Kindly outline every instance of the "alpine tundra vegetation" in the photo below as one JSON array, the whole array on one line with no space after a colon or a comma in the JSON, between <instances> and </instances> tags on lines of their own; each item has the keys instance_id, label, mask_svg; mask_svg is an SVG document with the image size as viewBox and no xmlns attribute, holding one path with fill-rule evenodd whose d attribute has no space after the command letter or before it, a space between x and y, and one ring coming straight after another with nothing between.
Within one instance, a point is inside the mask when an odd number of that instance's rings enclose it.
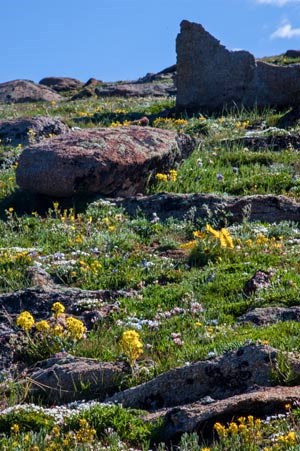
<instances>
[{"instance_id":1,"label":"alpine tundra vegetation","mask_svg":"<svg viewBox=\"0 0 300 451\"><path fill-rule=\"evenodd\" d=\"M297 120L283 129L280 124L289 109L235 107L212 113L177 111L175 96L101 95L104 87L96 80L89 84L90 96L77 100L73 98L85 88L79 80L50 77L43 81L43 92L59 89L59 94L46 101L7 102L0 104L0 316L0 448L4 450L210 450L295 450L300 448L300 201L299 124ZM24 156L37 151L50 153L60 143L70 143L62 149L71 155L68 168L76 175L72 189L64 196L42 194L39 185L51 186L51 172L47 172L47 180L31 179L30 189L22 189L16 182ZM119 152L116 160L96 160L102 144L96 136L111 136ZM107 175L105 193L99 188L87 194L84 189L87 178L98 187L106 164L119 174L118 179ZM173 86L174 66L168 75L164 71L148 82ZM63 178L64 155L58 155L55 167ZM97 171L83 171L92 153ZM133 136L138 141L139 153L125 144ZM165 153L159 153L167 138L170 146ZM133 179L139 190L130 192Z\"/></svg>"}]
</instances>

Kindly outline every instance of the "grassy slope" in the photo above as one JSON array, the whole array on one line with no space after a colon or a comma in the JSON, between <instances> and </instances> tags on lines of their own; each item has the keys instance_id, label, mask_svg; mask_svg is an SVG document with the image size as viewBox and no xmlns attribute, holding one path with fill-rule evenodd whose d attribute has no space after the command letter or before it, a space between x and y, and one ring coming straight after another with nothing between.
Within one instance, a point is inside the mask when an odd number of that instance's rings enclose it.
<instances>
[{"instance_id":1,"label":"grassy slope","mask_svg":"<svg viewBox=\"0 0 300 451\"><path fill-rule=\"evenodd\" d=\"M112 205L92 204L80 214L76 210L65 210L56 202L46 214L28 210L27 214L19 215L15 179L15 157L21 151L21 147L1 146L0 151L6 161L0 173L0 197L2 208L0 226L0 288L2 292L20 289L27 286L26 268L37 263L68 285L89 289L134 289L138 291L137 297L120 299L120 311L97 326L83 342L79 342L71 351L76 355L110 361L118 358L122 352L119 339L123 331L132 328L138 329L144 345L144 352L134 376L128 383L132 385L149 379L170 368L228 350L233 349L250 340L267 342L283 351L300 351L300 325L296 323L284 323L263 327L237 325L236 318L250 308L266 306L300 305L299 261L300 229L297 224L285 223L271 225L247 222L246 217L243 225L227 227L234 241L234 249L220 247L220 242L208 233L193 244L195 231L205 232L206 223L170 220L165 223L148 221L144 217L130 218L121 210ZM59 117L70 125L86 127L115 125L145 115L151 117L152 125L201 135L205 143L196 148L192 156L177 169L177 177L170 177L165 181L158 181L154 173L150 176L149 193L162 191L189 192L210 192L239 195L266 193L284 194L295 198L299 198L298 167L298 154L290 148L282 151L254 151L238 146L231 148L219 142L224 138L242 136L248 128L262 124L274 125L277 115L271 111L260 113L254 111L229 113L220 118L196 116L190 119L174 120L159 119L160 110L173 105L175 101L146 99L131 100L117 99L101 101L93 99L88 101L66 102L58 105L34 104L0 106L0 118L9 118L33 115L48 115ZM275 272L270 288L247 298L243 293L243 285L258 270L271 269ZM166 257L164 251L182 249L181 258ZM210 225L217 229L220 225L220 217L211 217ZM9 447L16 436L8 434L2 440ZM185 449L197 449L192 437L183 439L189 443ZM45 358L44 349L37 347L35 359ZM38 436L30 435L30 446L38 440ZM281 428L291 429L287 422ZM1 429L9 430L10 423ZM176 333L180 340L173 340Z\"/></svg>"}]
</instances>

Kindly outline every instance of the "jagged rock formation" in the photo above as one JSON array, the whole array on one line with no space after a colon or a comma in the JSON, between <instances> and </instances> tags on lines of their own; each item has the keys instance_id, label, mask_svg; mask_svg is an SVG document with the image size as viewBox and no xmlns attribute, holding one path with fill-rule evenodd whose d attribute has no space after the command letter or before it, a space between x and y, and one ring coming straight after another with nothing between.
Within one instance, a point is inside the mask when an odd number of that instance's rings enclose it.
<instances>
[{"instance_id":1,"label":"jagged rock formation","mask_svg":"<svg viewBox=\"0 0 300 451\"><path fill-rule=\"evenodd\" d=\"M199 109L209 112L218 111L228 107L265 107L269 106L278 107L284 107L297 104L300 98L300 64L281 66L270 64L260 61L256 61L253 55L246 51L229 51L214 37L210 34L199 24L189 22L185 20L181 24L181 31L177 38L176 46L177 50L177 108L190 110Z\"/></svg>"}]
</instances>

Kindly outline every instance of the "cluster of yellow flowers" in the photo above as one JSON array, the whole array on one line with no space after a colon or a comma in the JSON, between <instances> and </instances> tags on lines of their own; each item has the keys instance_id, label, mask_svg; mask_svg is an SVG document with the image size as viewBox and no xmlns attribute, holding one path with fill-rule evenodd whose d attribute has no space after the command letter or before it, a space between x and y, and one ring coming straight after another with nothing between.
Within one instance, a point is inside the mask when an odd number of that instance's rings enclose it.
<instances>
[{"instance_id":1,"label":"cluster of yellow flowers","mask_svg":"<svg viewBox=\"0 0 300 451\"><path fill-rule=\"evenodd\" d=\"M251 415L247 417L242 417L238 418L237 422L232 422L226 427L222 424L218 422L214 424L214 429L217 433L220 439L224 439L222 438L239 436L240 440L245 443L250 443L254 440L263 439L262 423L260 419L255 419ZM279 435L276 438L276 443L271 447L264 447L263 450L266 451L271 451L271 449L283 449L282 446L286 449L286 447L292 446L296 445L297 441L297 435L293 430L285 434Z\"/></svg>"},{"instance_id":2,"label":"cluster of yellow flowers","mask_svg":"<svg viewBox=\"0 0 300 451\"><path fill-rule=\"evenodd\" d=\"M82 111L78 113L78 116L81 117L91 117L95 114L94 113L86 111Z\"/></svg>"},{"instance_id":3,"label":"cluster of yellow flowers","mask_svg":"<svg viewBox=\"0 0 300 451\"><path fill-rule=\"evenodd\" d=\"M269 238L262 234L258 234L255 240L248 239L244 242L247 247L251 247L255 245L270 247L274 248L281 249L283 245L282 242L282 237L279 237L278 241L275 237L273 237Z\"/></svg>"},{"instance_id":4,"label":"cluster of yellow flowers","mask_svg":"<svg viewBox=\"0 0 300 451\"><path fill-rule=\"evenodd\" d=\"M64 305L59 302L55 302L52 306L51 309L54 313L57 318L61 313L62 315L65 311L65 309Z\"/></svg>"},{"instance_id":5,"label":"cluster of yellow flowers","mask_svg":"<svg viewBox=\"0 0 300 451\"><path fill-rule=\"evenodd\" d=\"M80 340L83 336L85 332L85 327L83 323L79 320L73 317L68 317L66 320L66 328L72 339L76 340Z\"/></svg>"},{"instance_id":6,"label":"cluster of yellow flowers","mask_svg":"<svg viewBox=\"0 0 300 451\"><path fill-rule=\"evenodd\" d=\"M122 122L118 121L115 121L110 124L110 127L117 127L128 126L132 124L132 122L128 120L126 120Z\"/></svg>"},{"instance_id":7,"label":"cluster of yellow flowers","mask_svg":"<svg viewBox=\"0 0 300 451\"><path fill-rule=\"evenodd\" d=\"M195 240L191 240L187 242L181 244L180 247L181 249L185 249L189 250L194 248L197 244L197 241Z\"/></svg>"},{"instance_id":8,"label":"cluster of yellow flowers","mask_svg":"<svg viewBox=\"0 0 300 451\"><path fill-rule=\"evenodd\" d=\"M105 226L106 226L108 231L111 232L112 232L116 230L116 225L114 223L113 218L105 217L104 217L102 221Z\"/></svg>"},{"instance_id":9,"label":"cluster of yellow flowers","mask_svg":"<svg viewBox=\"0 0 300 451\"><path fill-rule=\"evenodd\" d=\"M27 265L31 263L32 259L27 251L22 251L14 253L6 251L0 253L0 261L2 266L14 266L17 264L24 265L22 264Z\"/></svg>"},{"instance_id":10,"label":"cluster of yellow flowers","mask_svg":"<svg viewBox=\"0 0 300 451\"><path fill-rule=\"evenodd\" d=\"M47 449L53 451L59 451L63 448L64 449L75 449L82 444L90 444L94 442L96 435L96 430L90 426L86 419L79 419L79 429L74 431L70 431L66 434L61 431L60 427L56 425L52 428L51 433L47 437ZM15 441L13 444L16 448L13 449L23 449L21 441L24 441L27 445L31 441L29 433L24 435L20 434L20 428L19 424L15 423L10 428L11 432L15 437ZM30 448L25 448L31 451L39 451L40 447L37 445L33 445Z\"/></svg>"},{"instance_id":11,"label":"cluster of yellow flowers","mask_svg":"<svg viewBox=\"0 0 300 451\"><path fill-rule=\"evenodd\" d=\"M133 366L133 365L138 358L143 354L143 344L141 340L140 336L138 332L134 330L128 330L123 332L120 343L124 354L125 354L128 359L131 366Z\"/></svg>"},{"instance_id":12,"label":"cluster of yellow flowers","mask_svg":"<svg viewBox=\"0 0 300 451\"><path fill-rule=\"evenodd\" d=\"M214 229L208 224L206 226L206 231L213 235L215 238L219 239L220 243L222 247L231 248L231 249L235 247L234 246L233 240L230 234L226 228L221 228L220 232Z\"/></svg>"},{"instance_id":13,"label":"cluster of yellow flowers","mask_svg":"<svg viewBox=\"0 0 300 451\"><path fill-rule=\"evenodd\" d=\"M18 317L16 321L17 326L21 328L26 332L32 329L35 323L35 321L32 315L27 311L23 311Z\"/></svg>"},{"instance_id":14,"label":"cluster of yellow flowers","mask_svg":"<svg viewBox=\"0 0 300 451\"><path fill-rule=\"evenodd\" d=\"M296 444L297 440L296 434L294 431L290 431L285 435L281 435L277 437L278 444L279 443L288 446L292 446Z\"/></svg>"},{"instance_id":15,"label":"cluster of yellow flowers","mask_svg":"<svg viewBox=\"0 0 300 451\"><path fill-rule=\"evenodd\" d=\"M230 422L227 428L222 424L218 422L214 424L214 429L218 434L220 438L239 435L244 438L251 438L255 437L260 438L262 435L260 431L262 423L260 419L255 419L251 414L247 417L242 417L238 418L237 422Z\"/></svg>"},{"instance_id":16,"label":"cluster of yellow flowers","mask_svg":"<svg viewBox=\"0 0 300 451\"><path fill-rule=\"evenodd\" d=\"M26 311L21 312L17 318L16 322L17 326L24 330L25 332L29 332L34 327L42 336L59 337L69 338L73 340L80 340L84 335L86 330L82 321L71 316L66 317L64 314L65 310L64 305L59 302L55 302L52 306L53 317L49 321L43 320L36 322L33 316L30 312Z\"/></svg>"},{"instance_id":17,"label":"cluster of yellow flowers","mask_svg":"<svg viewBox=\"0 0 300 451\"><path fill-rule=\"evenodd\" d=\"M177 180L177 175L178 175L176 170L170 170L169 173L165 174L166 173L157 173L155 177L156 177L156 180L160 182L160 181L165 182L171 181L174 182Z\"/></svg>"},{"instance_id":18,"label":"cluster of yellow flowers","mask_svg":"<svg viewBox=\"0 0 300 451\"><path fill-rule=\"evenodd\" d=\"M248 128L250 124L249 120L245 120L247 121L240 121L236 122L236 125L235 123L236 128L240 129L244 129Z\"/></svg>"},{"instance_id":19,"label":"cluster of yellow flowers","mask_svg":"<svg viewBox=\"0 0 300 451\"><path fill-rule=\"evenodd\" d=\"M78 443L91 443L94 439L96 434L96 430L95 429L90 427L86 419L79 419L80 429L76 432L75 436Z\"/></svg>"},{"instance_id":20,"label":"cluster of yellow flowers","mask_svg":"<svg viewBox=\"0 0 300 451\"><path fill-rule=\"evenodd\" d=\"M97 274L102 268L102 264L97 260L94 260L90 262L89 263L84 260L80 260L79 262L80 266L80 271L84 273L89 272L93 274Z\"/></svg>"},{"instance_id":21,"label":"cluster of yellow flowers","mask_svg":"<svg viewBox=\"0 0 300 451\"><path fill-rule=\"evenodd\" d=\"M197 244L197 238L198 239L202 240L209 237L209 235L211 235L219 240L221 247L223 247L233 249L234 245L233 240L229 232L226 228L222 228L220 231L213 229L208 223L206 226L206 232L196 231L193 232L193 235L196 239L194 240L189 241L180 245L180 248L185 249L193 249Z\"/></svg>"},{"instance_id":22,"label":"cluster of yellow flowers","mask_svg":"<svg viewBox=\"0 0 300 451\"><path fill-rule=\"evenodd\" d=\"M159 128L175 128L173 127L179 128L183 127L188 124L188 121L184 119L180 119L166 118L159 117L153 121L153 126Z\"/></svg>"}]
</instances>

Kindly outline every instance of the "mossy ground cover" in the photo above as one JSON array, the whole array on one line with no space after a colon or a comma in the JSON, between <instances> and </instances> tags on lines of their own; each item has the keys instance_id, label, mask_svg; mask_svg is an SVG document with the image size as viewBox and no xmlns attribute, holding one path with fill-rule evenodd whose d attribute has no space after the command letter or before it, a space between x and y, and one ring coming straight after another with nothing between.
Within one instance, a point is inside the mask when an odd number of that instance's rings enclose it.
<instances>
[{"instance_id":1,"label":"mossy ground cover","mask_svg":"<svg viewBox=\"0 0 300 451\"><path fill-rule=\"evenodd\" d=\"M133 218L112 202L97 200L83 208L74 201L73 207L66 207L55 198L46 210L31 209L31 200L20 208L19 192L15 182L15 171L21 147L5 146L0 147L0 202L2 206L0 226L0 291L4 293L28 287L28 268L36 264L65 285L85 289L133 290L135 295L118 299L118 310L95 325L84 340L77 340L71 350L74 355L108 361L126 357L121 344L122 333L127 330L136 330L143 344L143 352L133 364L133 374L126 382L128 387L147 380L169 369L200 359L205 359L250 342L266 342L282 351L300 351L300 325L296 322L280 322L274 325L256 327L238 323L237 318L251 308L269 306L300 306L299 283L300 224L289 222L275 224L249 223L246 212L243 224L232 224L229 217L211 215L210 220L193 222L191 217L180 221L171 218L163 222L157 217L149 220L140 214ZM264 124L275 125L279 114L272 111L252 111L228 112L218 117L205 117L201 115L164 118L164 109L174 107L174 99L129 99L91 100L53 104L0 105L0 118L45 115L57 116L72 126L126 126L133 120L146 116L150 118L150 126L173 129L195 135L200 141L191 157L167 174L149 173L148 193L167 192L198 192L228 195L283 194L298 200L300 190L298 152L292 149L254 151L238 145L228 146L223 139L243 136L247 130ZM84 414L77 413L72 420L61 420L57 430L53 421L42 409L18 410L0 414L0 449L148 449L154 446L159 426L143 422L143 414L116 407L108 413L107 406L98 406ZM215 431L216 440L220 431L218 443L199 445L194 436L183 436L178 449L186 450L201 449L299 449L299 411L288 409L286 417L270 419L253 432L252 427ZM271 286L250 295L245 295L244 286L257 270L272 271ZM3 373L1 389L7 405L20 403L22 396L9 373ZM36 346L22 351L33 361L47 356ZM292 377L284 366L278 376L281 382L289 383ZM223 227L231 240L224 244L218 234ZM132 427L130 433L126 430L129 422ZM180 250L177 255L167 251ZM5 393L9 385L10 397Z\"/></svg>"}]
</instances>

